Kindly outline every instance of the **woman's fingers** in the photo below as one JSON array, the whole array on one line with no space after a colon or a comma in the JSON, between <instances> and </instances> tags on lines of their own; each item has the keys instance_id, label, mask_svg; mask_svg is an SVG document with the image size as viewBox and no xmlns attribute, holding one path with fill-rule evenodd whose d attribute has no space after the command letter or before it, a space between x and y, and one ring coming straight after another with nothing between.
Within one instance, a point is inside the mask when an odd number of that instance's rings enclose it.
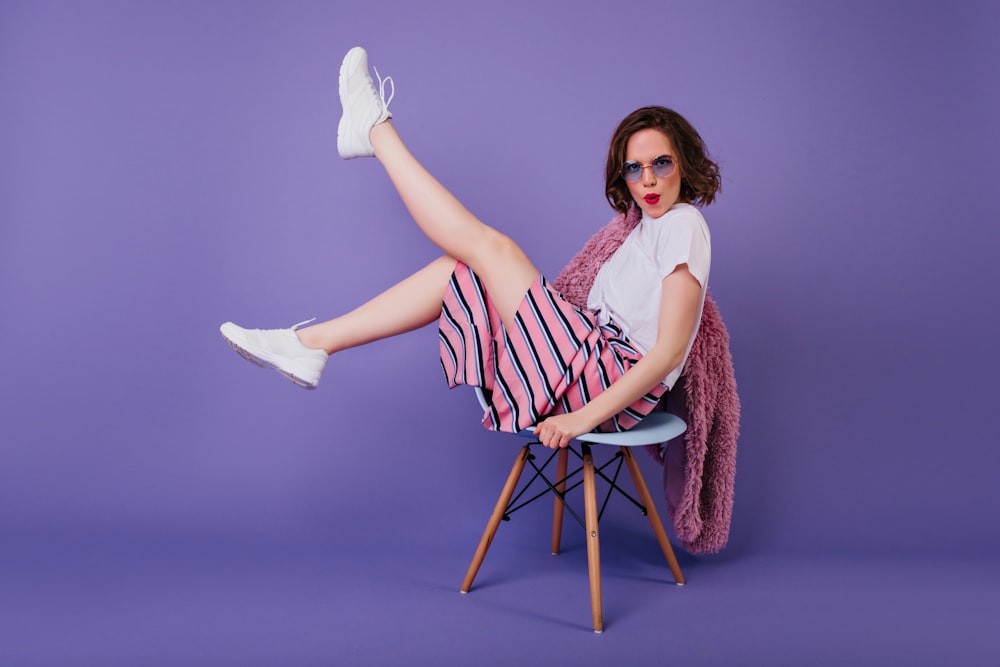
<instances>
[{"instance_id":1,"label":"woman's fingers","mask_svg":"<svg viewBox=\"0 0 1000 667\"><path fill-rule=\"evenodd\" d=\"M571 432L563 429L559 427L559 422L553 417L542 422L535 428L534 433L542 444L547 447L555 449L567 447L575 435Z\"/></svg>"}]
</instances>

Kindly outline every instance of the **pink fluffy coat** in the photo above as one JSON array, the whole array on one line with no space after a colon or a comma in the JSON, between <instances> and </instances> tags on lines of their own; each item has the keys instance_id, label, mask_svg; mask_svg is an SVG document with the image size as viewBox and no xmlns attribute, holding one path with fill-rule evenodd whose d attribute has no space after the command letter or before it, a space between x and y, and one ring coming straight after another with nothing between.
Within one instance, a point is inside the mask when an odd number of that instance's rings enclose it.
<instances>
[{"instance_id":1,"label":"pink fluffy coat","mask_svg":"<svg viewBox=\"0 0 1000 667\"><path fill-rule=\"evenodd\" d=\"M737 438L739 428L740 408L729 345L729 336L716 305L709 294L706 299L699 328L682 375L670 393L667 410L683 418L687 424L683 447L673 440L673 447L650 447L650 452L663 466L663 483L669 516L681 545L691 553L711 553L720 551L728 541L733 505ZM596 233L558 275L552 285L571 303L585 308L590 289L599 269L614 253L640 220L640 212L634 207L627 216L620 215Z\"/></svg>"}]
</instances>

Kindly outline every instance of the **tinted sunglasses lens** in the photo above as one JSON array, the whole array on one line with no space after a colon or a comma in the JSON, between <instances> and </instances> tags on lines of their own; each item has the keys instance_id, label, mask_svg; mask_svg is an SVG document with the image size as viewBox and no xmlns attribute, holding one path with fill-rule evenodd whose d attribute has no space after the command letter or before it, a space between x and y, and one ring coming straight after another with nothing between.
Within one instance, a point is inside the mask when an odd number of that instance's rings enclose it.
<instances>
[{"instance_id":1,"label":"tinted sunglasses lens","mask_svg":"<svg viewBox=\"0 0 1000 667\"><path fill-rule=\"evenodd\" d=\"M674 162L668 158L658 158L653 161L653 171L658 178L666 178L673 172L674 166Z\"/></svg>"},{"instance_id":2,"label":"tinted sunglasses lens","mask_svg":"<svg viewBox=\"0 0 1000 667\"><path fill-rule=\"evenodd\" d=\"M626 181L633 182L640 180L642 173L642 168L637 162L629 161L622 166L621 173L622 178Z\"/></svg>"}]
</instances>

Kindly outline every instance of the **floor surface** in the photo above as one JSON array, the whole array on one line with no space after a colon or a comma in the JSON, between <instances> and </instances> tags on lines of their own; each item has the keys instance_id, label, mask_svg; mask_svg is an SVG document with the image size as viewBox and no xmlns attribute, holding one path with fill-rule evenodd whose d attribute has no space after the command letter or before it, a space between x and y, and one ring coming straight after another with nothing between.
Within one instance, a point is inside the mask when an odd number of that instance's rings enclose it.
<instances>
[{"instance_id":1,"label":"floor surface","mask_svg":"<svg viewBox=\"0 0 1000 667\"><path fill-rule=\"evenodd\" d=\"M552 557L540 522L504 523L470 594L457 591L479 535L471 522L443 536L441 525L417 526L400 541L362 539L346 545L330 539L278 541L165 531L26 533L9 542L0 559L0 666L146 665L600 665L1000 665L1000 642L996 630L1000 607L1000 567L973 559L900 558L760 553L699 559L680 554L688 585L676 587L646 525L615 520L602 523L605 633L591 632L584 536L567 528L563 554Z\"/></svg>"}]
</instances>

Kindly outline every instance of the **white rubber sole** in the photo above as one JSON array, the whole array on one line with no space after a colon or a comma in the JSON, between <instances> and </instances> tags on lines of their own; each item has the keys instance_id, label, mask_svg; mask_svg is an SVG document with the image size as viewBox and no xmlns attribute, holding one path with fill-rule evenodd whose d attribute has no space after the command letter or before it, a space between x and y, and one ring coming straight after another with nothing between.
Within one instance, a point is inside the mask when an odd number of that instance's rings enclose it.
<instances>
[{"instance_id":1,"label":"white rubber sole","mask_svg":"<svg viewBox=\"0 0 1000 667\"><path fill-rule=\"evenodd\" d=\"M274 362L256 355L243 347L235 340L229 337L223 331L222 335L224 339L240 356L254 364L261 367L275 370L281 375L294 384L305 389L312 390L318 388L318 383L311 383L299 377L292 372L281 368Z\"/></svg>"},{"instance_id":2,"label":"white rubber sole","mask_svg":"<svg viewBox=\"0 0 1000 667\"><path fill-rule=\"evenodd\" d=\"M340 99L342 103L342 113L338 126L338 152L342 158L349 159L360 156L354 150L345 151L349 139L346 135L351 125L350 107L343 104L343 102L347 96L347 89L345 72L353 70L362 59L366 59L366 51L361 47L353 47L345 56L339 71L338 88Z\"/></svg>"}]
</instances>

